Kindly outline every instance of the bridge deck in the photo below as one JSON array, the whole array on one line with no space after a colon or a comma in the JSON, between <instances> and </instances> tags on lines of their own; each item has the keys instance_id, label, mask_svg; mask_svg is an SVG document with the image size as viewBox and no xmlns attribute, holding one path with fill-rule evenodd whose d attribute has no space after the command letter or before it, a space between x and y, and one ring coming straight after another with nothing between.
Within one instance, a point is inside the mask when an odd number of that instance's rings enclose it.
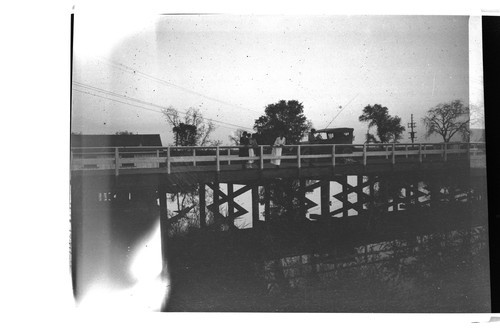
<instances>
[{"instance_id":1,"label":"bridge deck","mask_svg":"<svg viewBox=\"0 0 500 333\"><path fill-rule=\"evenodd\" d=\"M161 184L169 186L180 186L210 181L245 183L280 178L313 178L318 179L335 175L359 175L418 172L433 172L451 170L463 170L470 171L473 166L483 166L484 173L484 144L461 144L451 149L447 145L439 144L427 145L391 144L380 147L376 150L370 145L343 145L351 148L353 152L339 154L336 145L322 145L321 149L332 152L328 153L302 155L303 146L287 146L281 159L280 168L271 163L273 156L265 153L264 146L260 147L261 156L251 157L239 157L230 154L236 147L223 147L228 155L221 155L221 147L175 147L182 152L181 156L173 154L173 147L167 147L166 152L151 148L134 148L134 153L130 149L112 148L98 156L92 150L90 158L86 158L81 149L72 152L72 181L76 182L84 180L90 185L97 186L101 183L108 185L111 181L116 186L155 186ZM253 161L252 168L247 167L249 161ZM202 148L205 154L199 155Z\"/></svg>"}]
</instances>

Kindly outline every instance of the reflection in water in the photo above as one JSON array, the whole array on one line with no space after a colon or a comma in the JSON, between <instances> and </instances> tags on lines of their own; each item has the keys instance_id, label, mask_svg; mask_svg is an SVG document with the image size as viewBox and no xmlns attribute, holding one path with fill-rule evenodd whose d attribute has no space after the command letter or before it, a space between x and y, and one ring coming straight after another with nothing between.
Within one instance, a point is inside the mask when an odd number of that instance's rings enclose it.
<instances>
[{"instance_id":1,"label":"reflection in water","mask_svg":"<svg viewBox=\"0 0 500 333\"><path fill-rule=\"evenodd\" d=\"M290 256L270 260L256 261L241 258L231 260L230 256L216 258L205 264L192 264L175 267L177 281L173 285L173 297L167 309L171 311L220 311L355 312L490 312L487 235L486 227L476 228L429 234L389 241L348 247L337 247L332 251Z\"/></svg>"},{"instance_id":2,"label":"reflection in water","mask_svg":"<svg viewBox=\"0 0 500 333\"><path fill-rule=\"evenodd\" d=\"M288 257L263 262L263 278L267 281L268 289L274 292L281 289L305 287L311 279L325 282L329 282L354 273L359 276L368 274L372 278L396 285L401 285L418 280L430 279L443 272L446 265L463 266L473 258L480 261L481 255L486 255L487 247L485 227L478 227L468 230L456 230L451 232L417 236L411 239L390 241L354 247L350 249L337 249L332 253L310 254ZM484 259L479 264L485 264ZM350 270L349 274L344 272Z\"/></svg>"},{"instance_id":3,"label":"reflection in water","mask_svg":"<svg viewBox=\"0 0 500 333\"><path fill-rule=\"evenodd\" d=\"M489 312L489 280L486 227L471 227L475 222L484 223L485 202L465 194L465 200L459 198L464 192L445 197L448 188L441 188L442 195L431 206L425 184L406 184L404 189L384 187L373 183L374 199L363 204L363 214L340 214L341 218L310 220L312 211L320 212L321 208L313 207L305 216L299 212L298 182L279 181L270 185L269 220L252 226L251 211L245 196L234 199L249 211L246 216L250 221L226 221L242 228L210 229L213 218L207 210L207 228L200 230L199 215L200 209L195 191L169 195L167 204L170 221L168 245L169 275L161 274L161 250L159 230L159 208L156 201L144 209L117 206L107 209L86 211L82 216L82 247L77 260L82 295L81 308L107 311L144 310L157 309L168 299L167 311L314 311L339 312ZM384 201L393 192L391 200L410 199L383 211L377 208L377 200ZM263 217L266 193L259 191L259 218ZM339 204L333 197L330 211L338 210ZM312 191L309 198L319 202L319 193ZM364 196L358 192L349 194L354 200ZM228 203L221 205L221 213L228 213ZM330 183L330 193L335 197L336 188ZM214 201L207 192L207 205ZM403 211L387 213L390 208ZM417 191L424 195L413 197ZM187 208L185 215L178 214ZM373 189L365 188L364 193Z\"/></svg>"}]
</instances>

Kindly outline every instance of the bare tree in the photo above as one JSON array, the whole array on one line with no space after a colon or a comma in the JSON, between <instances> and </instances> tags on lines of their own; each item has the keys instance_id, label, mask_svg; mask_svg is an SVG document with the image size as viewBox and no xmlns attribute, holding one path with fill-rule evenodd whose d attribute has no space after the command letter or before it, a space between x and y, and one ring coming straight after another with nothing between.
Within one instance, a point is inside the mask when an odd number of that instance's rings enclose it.
<instances>
[{"instance_id":1,"label":"bare tree","mask_svg":"<svg viewBox=\"0 0 500 333\"><path fill-rule=\"evenodd\" d=\"M200 110L195 108L190 108L185 112L181 112L185 115L182 116L180 111L172 107L170 107L162 111L167 120L168 124L174 129L189 128L193 126L196 128L194 135L195 136L192 143L199 146L211 145L210 136L216 128L215 124L211 121L204 118Z\"/></svg>"},{"instance_id":2,"label":"bare tree","mask_svg":"<svg viewBox=\"0 0 500 333\"><path fill-rule=\"evenodd\" d=\"M449 103L440 104L427 111L427 116L422 119L426 127L426 138L433 134L440 135L443 139L444 142L449 142L455 134L460 134L465 141L469 135L469 125L470 121L469 116L469 108L463 105L463 103L459 100L455 100Z\"/></svg>"},{"instance_id":3,"label":"bare tree","mask_svg":"<svg viewBox=\"0 0 500 333\"><path fill-rule=\"evenodd\" d=\"M241 129L238 129L234 131L233 134L229 135L230 144L231 143L235 145L239 145L240 143L240 139L242 135L245 131Z\"/></svg>"}]
</instances>

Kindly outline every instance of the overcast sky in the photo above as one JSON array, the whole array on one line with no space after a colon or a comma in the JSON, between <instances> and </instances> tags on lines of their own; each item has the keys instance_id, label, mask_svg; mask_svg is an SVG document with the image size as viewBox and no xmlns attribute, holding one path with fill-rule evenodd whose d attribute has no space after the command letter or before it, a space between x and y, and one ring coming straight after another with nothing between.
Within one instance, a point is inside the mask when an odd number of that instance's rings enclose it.
<instances>
[{"instance_id":1,"label":"overcast sky","mask_svg":"<svg viewBox=\"0 0 500 333\"><path fill-rule=\"evenodd\" d=\"M469 62L480 66L477 46L469 55L469 16L255 16L191 15L159 16L124 20L117 17L92 17L76 13L74 27L73 98L72 131L87 134L111 134L123 130L144 134L161 133L164 146L172 142L172 136L160 108L171 106L181 111L194 107L200 109L205 117L218 121L218 127L213 137L228 143L228 135L237 128L251 129L256 118L263 114L265 106L283 100L295 99L303 104L305 113L317 129L325 127L336 117L330 127L354 127L357 142L363 141L368 126L357 119L367 104L381 104L389 108L389 114L402 117L402 124L406 126L412 113L417 124L417 140L424 140L421 119L427 110L437 104L460 98L465 104L481 102L481 94L469 93L469 81L472 88L482 85L482 78L469 74ZM471 38L471 46L480 42L480 38ZM408 142L408 132L401 142Z\"/></svg>"}]
</instances>

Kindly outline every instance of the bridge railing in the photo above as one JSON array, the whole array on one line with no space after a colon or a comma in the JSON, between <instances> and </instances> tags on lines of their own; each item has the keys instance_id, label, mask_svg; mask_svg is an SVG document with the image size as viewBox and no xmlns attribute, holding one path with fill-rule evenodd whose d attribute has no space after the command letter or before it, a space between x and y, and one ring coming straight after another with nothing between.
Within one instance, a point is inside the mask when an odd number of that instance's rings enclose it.
<instances>
[{"instance_id":1,"label":"bridge railing","mask_svg":"<svg viewBox=\"0 0 500 333\"><path fill-rule=\"evenodd\" d=\"M421 163L425 161L446 161L456 159L484 159L485 151L485 143L433 143L411 144L398 143L356 144L314 144L286 145L281 148L281 155L277 156L273 151L274 147L267 145L263 145L253 148L254 156L249 156L246 146L234 146L192 147L177 146L161 147L101 147L71 148L71 170L102 169L114 169L116 174L122 169L156 168L165 168L169 174L173 168L186 167L199 167L210 166L218 171L232 165L248 166L262 169L274 160L281 160L282 165L299 168L314 165L325 165L358 164L367 165L381 163Z\"/></svg>"}]
</instances>

